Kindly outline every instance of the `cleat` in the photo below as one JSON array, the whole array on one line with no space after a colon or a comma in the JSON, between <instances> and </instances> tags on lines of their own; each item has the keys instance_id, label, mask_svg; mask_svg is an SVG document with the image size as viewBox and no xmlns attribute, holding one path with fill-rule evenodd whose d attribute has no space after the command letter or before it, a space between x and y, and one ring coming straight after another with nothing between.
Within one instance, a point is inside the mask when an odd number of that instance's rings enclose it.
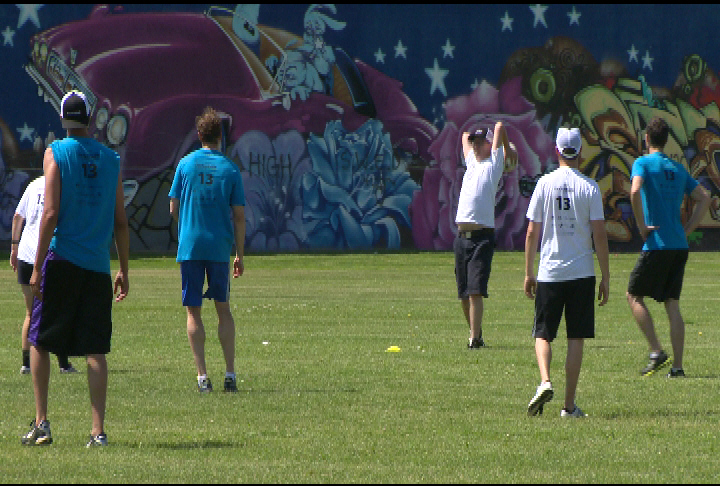
<instances>
[{"instance_id":1,"label":"cleat","mask_svg":"<svg viewBox=\"0 0 720 486\"><path fill-rule=\"evenodd\" d=\"M580 418L587 417L587 416L580 408L575 405L573 411L571 412L567 411L564 407L561 411L561 417L567 417Z\"/></svg>"},{"instance_id":2,"label":"cleat","mask_svg":"<svg viewBox=\"0 0 720 486\"><path fill-rule=\"evenodd\" d=\"M49 421L46 420L41 422L39 426L36 426L34 419L30 424L31 428L21 439L21 444L24 445L31 446L48 445L52 444L52 439Z\"/></svg>"},{"instance_id":3,"label":"cleat","mask_svg":"<svg viewBox=\"0 0 720 486\"><path fill-rule=\"evenodd\" d=\"M528 416L534 416L542 414L544 404L548 402L553 398L554 392L550 382L545 382L538 386L536 393L528 405L528 410L527 412Z\"/></svg>"},{"instance_id":4,"label":"cleat","mask_svg":"<svg viewBox=\"0 0 720 486\"><path fill-rule=\"evenodd\" d=\"M224 380L224 391L234 393L238 391L237 387L236 378L226 376Z\"/></svg>"},{"instance_id":5,"label":"cleat","mask_svg":"<svg viewBox=\"0 0 720 486\"><path fill-rule=\"evenodd\" d=\"M647 366L641 370L641 376L649 376L659 369L669 364L670 363L669 358L665 352L661 350L657 357L650 356L650 360Z\"/></svg>"},{"instance_id":6,"label":"cleat","mask_svg":"<svg viewBox=\"0 0 720 486\"><path fill-rule=\"evenodd\" d=\"M211 382L209 378L198 379L198 385L197 383L198 390L199 392L204 393L212 392L213 388Z\"/></svg>"},{"instance_id":7,"label":"cleat","mask_svg":"<svg viewBox=\"0 0 720 486\"><path fill-rule=\"evenodd\" d=\"M485 347L485 344L482 338L482 337L478 338L471 338L469 341L468 345L468 349L478 349L482 347Z\"/></svg>"},{"instance_id":8,"label":"cleat","mask_svg":"<svg viewBox=\"0 0 720 486\"><path fill-rule=\"evenodd\" d=\"M684 369L680 368L671 368L667 375L668 378L685 377Z\"/></svg>"},{"instance_id":9,"label":"cleat","mask_svg":"<svg viewBox=\"0 0 720 486\"><path fill-rule=\"evenodd\" d=\"M107 446L108 444L106 433L102 433L95 436L90 435L90 441L86 444L86 448L98 447Z\"/></svg>"}]
</instances>

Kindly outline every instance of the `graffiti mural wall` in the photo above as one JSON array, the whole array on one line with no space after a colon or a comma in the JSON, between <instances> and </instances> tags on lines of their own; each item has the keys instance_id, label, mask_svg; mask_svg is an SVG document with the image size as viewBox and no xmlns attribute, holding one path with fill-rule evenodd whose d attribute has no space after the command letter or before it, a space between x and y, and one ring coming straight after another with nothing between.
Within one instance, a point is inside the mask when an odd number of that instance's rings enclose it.
<instances>
[{"instance_id":1,"label":"graffiti mural wall","mask_svg":"<svg viewBox=\"0 0 720 486\"><path fill-rule=\"evenodd\" d=\"M59 100L67 89L84 90L92 104L91 135L120 153L133 252L174 252L177 234L169 215L167 195L178 160L198 146L193 119L208 104L220 111L224 119L223 150L242 170L247 198L247 248L249 252L288 252L314 250L400 249L451 250L463 167L460 133L503 121L520 157L517 169L504 175L496 199L498 249L522 251L527 223L525 212L537 178L556 168L554 134L559 126L580 126L584 142L580 169L598 182L603 193L607 229L613 251L636 251L641 245L629 202L631 166L642 151L641 139L647 122L656 115L665 118L673 130L665 152L681 163L713 194L713 204L691 240L691 249L720 249L720 87L717 72L720 56L710 34L720 20L720 12L711 5L542 5L360 5L354 4L110 5L4 4L0 6L0 65L0 246L9 244L12 215L26 185L42 172L42 154L49 143L64 136L59 120ZM682 216L692 213L688 200Z\"/></svg>"}]
</instances>

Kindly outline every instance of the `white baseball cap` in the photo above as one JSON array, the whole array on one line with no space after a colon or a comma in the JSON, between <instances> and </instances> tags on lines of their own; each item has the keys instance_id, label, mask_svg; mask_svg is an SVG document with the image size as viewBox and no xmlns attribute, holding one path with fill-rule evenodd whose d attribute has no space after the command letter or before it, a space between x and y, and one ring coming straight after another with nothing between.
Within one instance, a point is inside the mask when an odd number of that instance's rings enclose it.
<instances>
[{"instance_id":1,"label":"white baseball cap","mask_svg":"<svg viewBox=\"0 0 720 486\"><path fill-rule=\"evenodd\" d=\"M558 129L556 141L556 147L562 156L569 159L575 159L579 154L582 147L582 139L579 128L566 128L562 127Z\"/></svg>"}]
</instances>

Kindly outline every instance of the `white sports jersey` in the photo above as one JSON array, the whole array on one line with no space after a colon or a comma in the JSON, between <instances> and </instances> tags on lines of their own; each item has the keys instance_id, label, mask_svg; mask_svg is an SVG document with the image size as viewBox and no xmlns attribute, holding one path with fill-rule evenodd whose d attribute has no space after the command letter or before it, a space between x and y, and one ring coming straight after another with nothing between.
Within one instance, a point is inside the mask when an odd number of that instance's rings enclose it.
<instances>
[{"instance_id":1,"label":"white sports jersey","mask_svg":"<svg viewBox=\"0 0 720 486\"><path fill-rule=\"evenodd\" d=\"M504 153L502 145L492 152L490 157L478 163L472 149L466 158L466 171L464 175L459 197L458 206L455 223L475 223L490 228L495 228L495 200L497 188L504 171Z\"/></svg>"},{"instance_id":2,"label":"white sports jersey","mask_svg":"<svg viewBox=\"0 0 720 486\"><path fill-rule=\"evenodd\" d=\"M39 232L40 222L43 210L44 200L45 180L45 176L40 176L28 184L15 212L25 219L24 226L18 248L18 259L27 263L34 264L39 237Z\"/></svg>"},{"instance_id":3,"label":"white sports jersey","mask_svg":"<svg viewBox=\"0 0 720 486\"><path fill-rule=\"evenodd\" d=\"M552 282L572 280L595 275L593 258L591 221L604 219L603 203L598 184L575 169L567 167L559 167L552 172L541 177L537 183L531 198L527 212L527 216L531 221L542 224L542 239L537 282Z\"/></svg>"}]
</instances>

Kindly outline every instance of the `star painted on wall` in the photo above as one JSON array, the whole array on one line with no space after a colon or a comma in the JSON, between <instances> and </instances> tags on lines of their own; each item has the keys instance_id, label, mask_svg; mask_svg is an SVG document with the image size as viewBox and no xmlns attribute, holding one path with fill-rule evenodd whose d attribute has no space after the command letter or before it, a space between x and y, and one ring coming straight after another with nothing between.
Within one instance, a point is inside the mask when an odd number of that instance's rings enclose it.
<instances>
[{"instance_id":1,"label":"star painted on wall","mask_svg":"<svg viewBox=\"0 0 720 486\"><path fill-rule=\"evenodd\" d=\"M21 142L25 139L29 140L27 141L33 142L32 133L35 132L33 128L28 127L27 123L25 122L23 127L19 128L16 130L20 133L20 137L19 141Z\"/></svg>"},{"instance_id":2,"label":"star painted on wall","mask_svg":"<svg viewBox=\"0 0 720 486\"><path fill-rule=\"evenodd\" d=\"M506 9L504 17L500 18L500 20L502 24L501 32L507 29L511 31L512 31L512 23L514 19L510 17L508 12Z\"/></svg>"},{"instance_id":3,"label":"star painted on wall","mask_svg":"<svg viewBox=\"0 0 720 486\"><path fill-rule=\"evenodd\" d=\"M533 14L534 18L533 27L537 27L537 24L540 23L547 29L547 25L545 19L545 12L549 7L541 4L537 4L529 7Z\"/></svg>"},{"instance_id":4,"label":"star painted on wall","mask_svg":"<svg viewBox=\"0 0 720 486\"><path fill-rule=\"evenodd\" d=\"M576 8L573 4L572 12L568 12L567 14L569 18L569 25L577 24L579 27L579 19L582 14L581 13L576 11Z\"/></svg>"},{"instance_id":5,"label":"star painted on wall","mask_svg":"<svg viewBox=\"0 0 720 486\"><path fill-rule=\"evenodd\" d=\"M479 85L479 83L476 77L473 82L470 87L473 92Z\"/></svg>"},{"instance_id":6,"label":"star painted on wall","mask_svg":"<svg viewBox=\"0 0 720 486\"><path fill-rule=\"evenodd\" d=\"M386 54L382 52L381 48L380 47L376 53L374 53L376 63L385 63L385 58Z\"/></svg>"},{"instance_id":7,"label":"star painted on wall","mask_svg":"<svg viewBox=\"0 0 720 486\"><path fill-rule=\"evenodd\" d=\"M2 32L3 40L3 46L8 45L8 44L12 47L14 46L13 39L14 34L15 36L15 32L16 31L12 30L8 25L5 30Z\"/></svg>"},{"instance_id":8,"label":"star painted on wall","mask_svg":"<svg viewBox=\"0 0 720 486\"><path fill-rule=\"evenodd\" d=\"M394 47L395 51L395 56L396 58L401 56L405 59L407 59L406 55L407 47L403 45L401 40L399 40L397 45Z\"/></svg>"},{"instance_id":9,"label":"star painted on wall","mask_svg":"<svg viewBox=\"0 0 720 486\"><path fill-rule=\"evenodd\" d=\"M40 26L40 23L38 15L38 10L45 5L43 4L16 4L17 8L20 10L18 23L17 28L21 28L29 19L39 30Z\"/></svg>"},{"instance_id":10,"label":"star painted on wall","mask_svg":"<svg viewBox=\"0 0 720 486\"><path fill-rule=\"evenodd\" d=\"M432 68L424 68L427 74L431 80L430 95L432 95L436 89L440 91L444 96L447 96L447 93L444 81L445 78L450 71L446 69L440 69L436 57L434 60L434 64Z\"/></svg>"},{"instance_id":11,"label":"star painted on wall","mask_svg":"<svg viewBox=\"0 0 720 486\"><path fill-rule=\"evenodd\" d=\"M445 45L441 48L443 51L443 58L447 57L448 56L452 58L454 58L453 53L455 46L450 45L450 41L448 37Z\"/></svg>"},{"instance_id":12,"label":"star painted on wall","mask_svg":"<svg viewBox=\"0 0 720 486\"><path fill-rule=\"evenodd\" d=\"M634 45L635 44L631 45L631 49L627 51L627 52L629 56L629 61L627 62L639 62L637 56L639 52L635 47Z\"/></svg>"},{"instance_id":13,"label":"star painted on wall","mask_svg":"<svg viewBox=\"0 0 720 486\"><path fill-rule=\"evenodd\" d=\"M642 58L643 64L643 68L647 68L646 67L652 71L652 63L654 60L654 58L650 57L649 51L646 50L645 56Z\"/></svg>"}]
</instances>

